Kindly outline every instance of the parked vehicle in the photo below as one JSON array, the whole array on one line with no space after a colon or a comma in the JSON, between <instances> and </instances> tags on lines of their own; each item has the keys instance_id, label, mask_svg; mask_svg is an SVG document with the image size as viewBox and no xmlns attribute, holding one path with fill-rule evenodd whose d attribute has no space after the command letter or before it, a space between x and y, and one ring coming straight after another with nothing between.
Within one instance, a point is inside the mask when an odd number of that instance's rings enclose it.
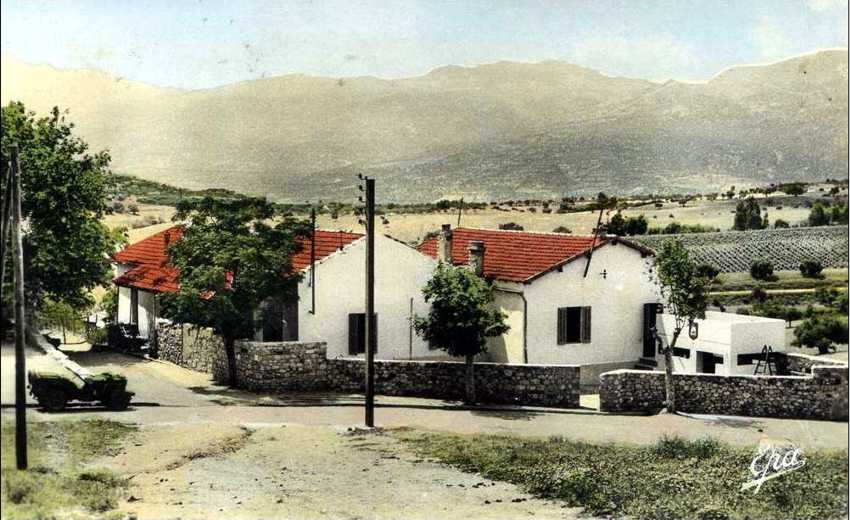
<instances>
[{"instance_id":1,"label":"parked vehicle","mask_svg":"<svg viewBox=\"0 0 850 520\"><path fill-rule=\"evenodd\" d=\"M84 378L67 376L60 374L28 371L30 391L42 408L48 411L63 411L69 401L99 402L108 409L116 411L125 410L135 394L126 390L127 382L125 377L117 374L109 373L102 373Z\"/></svg>"}]
</instances>

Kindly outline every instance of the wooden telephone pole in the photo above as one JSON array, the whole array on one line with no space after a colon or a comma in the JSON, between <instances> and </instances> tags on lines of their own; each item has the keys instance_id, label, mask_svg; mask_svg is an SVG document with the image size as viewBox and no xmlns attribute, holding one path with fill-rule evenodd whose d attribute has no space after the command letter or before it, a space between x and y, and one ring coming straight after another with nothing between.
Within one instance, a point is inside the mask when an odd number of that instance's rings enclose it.
<instances>
[{"instance_id":1,"label":"wooden telephone pole","mask_svg":"<svg viewBox=\"0 0 850 520\"><path fill-rule=\"evenodd\" d=\"M27 455L26 398L26 362L24 346L26 327L25 323L24 276L22 236L21 226L22 222L20 166L17 145L12 145L11 150L11 176L8 182L13 186L13 198L6 204L12 204L14 250L15 310L15 412L16 428L15 432L16 462L18 470L28 469Z\"/></svg>"},{"instance_id":2,"label":"wooden telephone pole","mask_svg":"<svg viewBox=\"0 0 850 520\"><path fill-rule=\"evenodd\" d=\"M374 356L376 348L376 338L374 306L375 295L374 286L374 224L375 202L375 180L370 178L361 176L361 180L365 180L365 212L367 253L366 254L366 285L365 340L366 375L365 388L365 426L374 428Z\"/></svg>"}]
</instances>

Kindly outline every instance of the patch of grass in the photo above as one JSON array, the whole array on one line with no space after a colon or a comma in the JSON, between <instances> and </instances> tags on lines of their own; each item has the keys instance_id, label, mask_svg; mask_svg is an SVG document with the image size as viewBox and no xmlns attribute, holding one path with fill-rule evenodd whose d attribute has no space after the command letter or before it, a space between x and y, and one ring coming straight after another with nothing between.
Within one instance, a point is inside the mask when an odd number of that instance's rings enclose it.
<instances>
[{"instance_id":1,"label":"patch of grass","mask_svg":"<svg viewBox=\"0 0 850 520\"><path fill-rule=\"evenodd\" d=\"M777 280L771 281L763 281L755 280L747 273L724 273L720 275L718 282L712 286L712 292L735 291L750 291L757 286L767 290L814 289L823 287L846 288L848 280L848 269L824 269L823 278L817 279L803 277L798 271L776 271Z\"/></svg>"},{"instance_id":2,"label":"patch of grass","mask_svg":"<svg viewBox=\"0 0 850 520\"><path fill-rule=\"evenodd\" d=\"M135 430L133 426L103 420L61 421L28 424L28 455L30 470L19 471L15 468L14 423L2 422L2 484L0 494L2 500L3 518L50 518L61 517L63 512L81 508L97 515L107 512L115 508L121 492L129 483L112 472L86 466L95 457L112 455L119 449L123 439Z\"/></svg>"},{"instance_id":3,"label":"patch of grass","mask_svg":"<svg viewBox=\"0 0 850 520\"><path fill-rule=\"evenodd\" d=\"M538 497L563 500L569 506L585 508L586 513L593 515L627 516L640 519L710 519L743 518L776 519L824 519L842 517L847 506L848 475L845 452L806 452L806 467L765 483L758 494L738 491L748 474L748 468L755 451L731 447L709 438L692 441L666 436L652 446L596 445L556 438L546 440L484 435L459 435L417 432L407 430L393 433L419 454L437 459L464 471L478 473L490 479L512 482Z\"/></svg>"}]
</instances>

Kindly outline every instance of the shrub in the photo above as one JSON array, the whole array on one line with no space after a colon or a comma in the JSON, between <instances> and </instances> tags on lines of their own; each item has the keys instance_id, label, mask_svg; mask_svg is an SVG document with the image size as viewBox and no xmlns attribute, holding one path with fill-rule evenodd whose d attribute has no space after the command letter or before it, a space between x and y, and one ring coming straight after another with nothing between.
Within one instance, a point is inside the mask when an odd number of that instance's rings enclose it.
<instances>
[{"instance_id":1,"label":"shrub","mask_svg":"<svg viewBox=\"0 0 850 520\"><path fill-rule=\"evenodd\" d=\"M800 265L799 269L802 276L809 278L822 278L822 273L823 267L821 263L817 261L813 260L804 260Z\"/></svg>"},{"instance_id":2,"label":"shrub","mask_svg":"<svg viewBox=\"0 0 850 520\"><path fill-rule=\"evenodd\" d=\"M507 222L509 223L501 224L499 225L499 229L504 230L513 230L520 231L524 230L524 227L516 223L512 222Z\"/></svg>"},{"instance_id":3,"label":"shrub","mask_svg":"<svg viewBox=\"0 0 850 520\"><path fill-rule=\"evenodd\" d=\"M765 281L771 281L776 279L773 265L769 260L754 260L750 267L750 274L753 279Z\"/></svg>"},{"instance_id":4,"label":"shrub","mask_svg":"<svg viewBox=\"0 0 850 520\"><path fill-rule=\"evenodd\" d=\"M848 326L847 319L843 317L829 316L815 316L805 319L794 331L795 339L793 344L803 347L810 347L817 348L819 353L823 354L827 353L834 348L834 344L840 344L847 343L848 339Z\"/></svg>"},{"instance_id":5,"label":"shrub","mask_svg":"<svg viewBox=\"0 0 850 520\"><path fill-rule=\"evenodd\" d=\"M713 280L717 278L720 273L720 269L712 264L708 263L701 263L696 266L696 271L697 275Z\"/></svg>"},{"instance_id":6,"label":"shrub","mask_svg":"<svg viewBox=\"0 0 850 520\"><path fill-rule=\"evenodd\" d=\"M564 226L559 226L554 229L553 230L554 233L560 233L571 234L572 230Z\"/></svg>"},{"instance_id":7,"label":"shrub","mask_svg":"<svg viewBox=\"0 0 850 520\"><path fill-rule=\"evenodd\" d=\"M839 296L839 294L837 290L833 288L819 288L815 290L814 296L816 301L825 306L832 306L835 302Z\"/></svg>"},{"instance_id":8,"label":"shrub","mask_svg":"<svg viewBox=\"0 0 850 520\"><path fill-rule=\"evenodd\" d=\"M714 439L708 437L692 441L687 440L677 436L669 436L665 434L653 447L653 452L660 457L681 459L694 458L700 460L709 458L715 455L720 449L720 443Z\"/></svg>"},{"instance_id":9,"label":"shrub","mask_svg":"<svg viewBox=\"0 0 850 520\"><path fill-rule=\"evenodd\" d=\"M760 287L756 287L752 289L751 294L752 297L756 302L763 303L766 301L768 296L766 291Z\"/></svg>"},{"instance_id":10,"label":"shrub","mask_svg":"<svg viewBox=\"0 0 850 520\"><path fill-rule=\"evenodd\" d=\"M138 215L139 213L139 209L137 204L132 203L127 206L127 211L133 215Z\"/></svg>"},{"instance_id":11,"label":"shrub","mask_svg":"<svg viewBox=\"0 0 850 520\"><path fill-rule=\"evenodd\" d=\"M777 229L786 229L790 227L789 223L786 221L782 219L777 219L774 223L774 228ZM781 210L781 207L776 208Z\"/></svg>"},{"instance_id":12,"label":"shrub","mask_svg":"<svg viewBox=\"0 0 850 520\"><path fill-rule=\"evenodd\" d=\"M844 292L837 297L833 303L836 309L841 313L846 315L848 312L848 293Z\"/></svg>"}]
</instances>

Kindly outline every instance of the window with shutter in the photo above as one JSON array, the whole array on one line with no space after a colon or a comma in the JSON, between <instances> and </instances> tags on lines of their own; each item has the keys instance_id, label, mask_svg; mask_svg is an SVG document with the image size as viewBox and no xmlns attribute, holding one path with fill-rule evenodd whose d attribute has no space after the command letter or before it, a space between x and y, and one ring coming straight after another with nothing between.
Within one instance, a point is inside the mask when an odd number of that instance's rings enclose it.
<instances>
[{"instance_id":1,"label":"window with shutter","mask_svg":"<svg viewBox=\"0 0 850 520\"><path fill-rule=\"evenodd\" d=\"M557 321L557 345L576 343L590 342L590 307L564 307L558 308Z\"/></svg>"},{"instance_id":2,"label":"window with shutter","mask_svg":"<svg viewBox=\"0 0 850 520\"><path fill-rule=\"evenodd\" d=\"M365 313L353 313L349 314L348 335L348 348L349 354L354 355L365 353L366 340L365 319ZM374 352L377 352L378 340L378 318L377 313L373 315L372 324L374 332Z\"/></svg>"},{"instance_id":3,"label":"window with shutter","mask_svg":"<svg viewBox=\"0 0 850 520\"><path fill-rule=\"evenodd\" d=\"M589 343L591 340L591 307L582 307L581 314L581 343Z\"/></svg>"}]
</instances>

